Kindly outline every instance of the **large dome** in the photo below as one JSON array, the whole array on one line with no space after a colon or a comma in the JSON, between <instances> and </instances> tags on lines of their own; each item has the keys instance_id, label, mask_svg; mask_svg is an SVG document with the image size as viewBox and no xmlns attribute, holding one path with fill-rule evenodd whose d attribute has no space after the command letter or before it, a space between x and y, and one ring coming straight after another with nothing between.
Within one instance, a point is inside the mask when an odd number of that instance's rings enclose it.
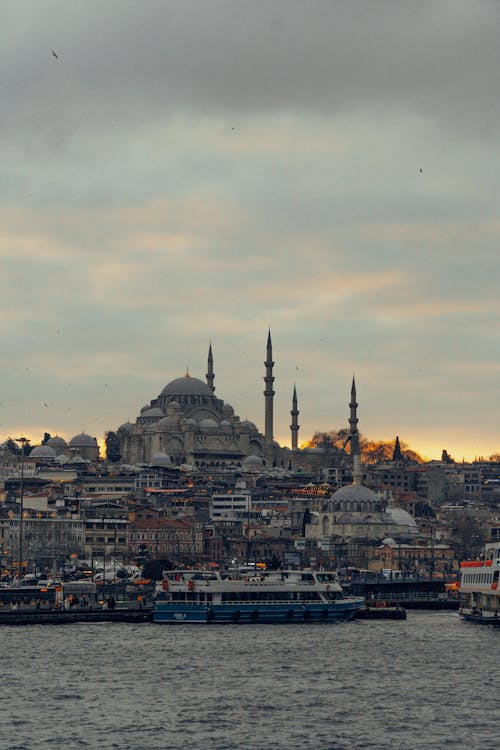
<instances>
[{"instance_id":1,"label":"large dome","mask_svg":"<svg viewBox=\"0 0 500 750\"><path fill-rule=\"evenodd\" d=\"M172 398L179 396L193 395L194 396L213 396L212 392L208 385L199 379L191 377L187 374L184 377L178 378L172 381L165 386L160 395Z\"/></svg>"},{"instance_id":2,"label":"large dome","mask_svg":"<svg viewBox=\"0 0 500 750\"><path fill-rule=\"evenodd\" d=\"M32 458L56 458L56 453L52 447L45 445L41 445L32 449L30 456Z\"/></svg>"},{"instance_id":3,"label":"large dome","mask_svg":"<svg viewBox=\"0 0 500 750\"><path fill-rule=\"evenodd\" d=\"M375 493L366 487L360 484L353 484L342 487L334 492L328 502L328 508L330 512L337 512L350 513L357 512L372 513L382 510L380 502Z\"/></svg>"},{"instance_id":4,"label":"large dome","mask_svg":"<svg viewBox=\"0 0 500 750\"><path fill-rule=\"evenodd\" d=\"M377 503L379 498L369 489L360 484L350 484L342 487L333 493L330 501L337 502L360 502Z\"/></svg>"},{"instance_id":5,"label":"large dome","mask_svg":"<svg viewBox=\"0 0 500 750\"><path fill-rule=\"evenodd\" d=\"M69 445L72 447L96 447L97 443L96 439L84 433L81 433L71 439Z\"/></svg>"},{"instance_id":6,"label":"large dome","mask_svg":"<svg viewBox=\"0 0 500 750\"><path fill-rule=\"evenodd\" d=\"M56 435L56 436L52 437L48 440L46 444L57 452L60 450L64 450L67 446L66 440Z\"/></svg>"}]
</instances>

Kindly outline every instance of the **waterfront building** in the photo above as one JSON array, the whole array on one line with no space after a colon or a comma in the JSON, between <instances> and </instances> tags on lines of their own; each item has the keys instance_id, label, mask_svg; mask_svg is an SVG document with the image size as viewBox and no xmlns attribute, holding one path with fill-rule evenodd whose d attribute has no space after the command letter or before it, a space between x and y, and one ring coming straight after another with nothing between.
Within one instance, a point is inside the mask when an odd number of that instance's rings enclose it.
<instances>
[{"instance_id":1,"label":"waterfront building","mask_svg":"<svg viewBox=\"0 0 500 750\"><path fill-rule=\"evenodd\" d=\"M203 525L192 517L183 519L163 518L151 518L147 520L136 520L130 522L129 531L129 552L134 556L147 557L151 559L158 558L165 558L177 563L185 563L202 559L204 551L204 536Z\"/></svg>"}]
</instances>

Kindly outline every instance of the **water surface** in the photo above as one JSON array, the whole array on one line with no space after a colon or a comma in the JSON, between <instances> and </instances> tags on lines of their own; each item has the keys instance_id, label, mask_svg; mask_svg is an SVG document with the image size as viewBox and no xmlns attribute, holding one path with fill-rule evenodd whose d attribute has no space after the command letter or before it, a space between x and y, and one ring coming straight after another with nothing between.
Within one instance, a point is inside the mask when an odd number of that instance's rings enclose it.
<instances>
[{"instance_id":1,"label":"water surface","mask_svg":"<svg viewBox=\"0 0 500 750\"><path fill-rule=\"evenodd\" d=\"M435 749L499 750L498 688L500 681L498 650L500 630L462 622L455 612L410 612L407 621L363 621L341 624L227 625L79 624L1 628L0 750L39 750L80 748L130 750L333 750L426 750Z\"/></svg>"}]
</instances>

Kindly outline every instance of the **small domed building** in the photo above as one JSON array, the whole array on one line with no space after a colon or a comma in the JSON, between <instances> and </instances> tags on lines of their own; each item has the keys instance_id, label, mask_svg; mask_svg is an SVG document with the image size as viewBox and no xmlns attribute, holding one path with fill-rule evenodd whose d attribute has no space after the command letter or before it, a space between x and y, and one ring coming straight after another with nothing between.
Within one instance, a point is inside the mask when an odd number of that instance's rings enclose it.
<instances>
[{"instance_id":1,"label":"small domed building","mask_svg":"<svg viewBox=\"0 0 500 750\"><path fill-rule=\"evenodd\" d=\"M338 488L325 503L321 512L315 513L311 523L306 525L306 538L326 540L352 540L379 541L388 536L406 538L414 536L417 532L417 527L413 518L407 513L394 513L392 509L387 509L386 504L369 488L362 485L361 456L359 441L356 393L356 386L353 378L351 393L349 426L350 425L349 439L353 464L353 484Z\"/></svg>"},{"instance_id":2,"label":"small domed building","mask_svg":"<svg viewBox=\"0 0 500 750\"><path fill-rule=\"evenodd\" d=\"M71 457L78 457L90 461L95 461L99 459L99 447L96 438L82 432L71 439L65 451L65 453Z\"/></svg>"}]
</instances>

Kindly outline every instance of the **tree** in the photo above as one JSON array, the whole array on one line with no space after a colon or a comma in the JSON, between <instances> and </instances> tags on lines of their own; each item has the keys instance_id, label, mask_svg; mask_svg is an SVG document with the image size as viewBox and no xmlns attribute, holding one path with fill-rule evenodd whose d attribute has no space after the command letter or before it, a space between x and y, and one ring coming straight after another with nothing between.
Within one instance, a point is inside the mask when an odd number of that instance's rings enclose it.
<instances>
[{"instance_id":1,"label":"tree","mask_svg":"<svg viewBox=\"0 0 500 750\"><path fill-rule=\"evenodd\" d=\"M349 437L349 429L345 428L340 428L342 429L323 432L315 432L312 438L304 444L304 447L332 447L340 450L344 449Z\"/></svg>"},{"instance_id":2,"label":"tree","mask_svg":"<svg viewBox=\"0 0 500 750\"><path fill-rule=\"evenodd\" d=\"M29 440L27 440L23 443L23 447L18 446L16 442L9 437L5 444L6 449L12 454L19 456L22 450L25 456L27 456L31 453L32 447Z\"/></svg>"},{"instance_id":3,"label":"tree","mask_svg":"<svg viewBox=\"0 0 500 750\"><path fill-rule=\"evenodd\" d=\"M20 447L10 438L8 438L8 439L5 443L5 447L10 453L15 455L19 455L21 451Z\"/></svg>"},{"instance_id":4,"label":"tree","mask_svg":"<svg viewBox=\"0 0 500 750\"><path fill-rule=\"evenodd\" d=\"M392 441L380 441L362 440L360 445L362 462L366 464L386 463L391 461L392 459L394 445Z\"/></svg>"},{"instance_id":5,"label":"tree","mask_svg":"<svg viewBox=\"0 0 500 750\"><path fill-rule=\"evenodd\" d=\"M119 462L121 459L120 446L120 442L115 432L110 431L106 433L105 441L106 451L106 457L108 461L115 463Z\"/></svg>"},{"instance_id":6,"label":"tree","mask_svg":"<svg viewBox=\"0 0 500 750\"><path fill-rule=\"evenodd\" d=\"M43 445L47 444L48 440L52 439L51 438L51 434L47 432L45 432L44 435L44 437L41 444Z\"/></svg>"},{"instance_id":7,"label":"tree","mask_svg":"<svg viewBox=\"0 0 500 750\"><path fill-rule=\"evenodd\" d=\"M369 440L358 433L358 437L361 451L361 459L364 464L372 464L388 462L392 460L394 448L394 442L386 440ZM331 447L338 450L346 450L349 442L350 432L348 428L341 428L341 429L322 432L315 432L312 438L304 444L304 447ZM400 440L400 446L402 455L404 460L419 463L423 463L424 459L416 452L410 449L407 443Z\"/></svg>"},{"instance_id":8,"label":"tree","mask_svg":"<svg viewBox=\"0 0 500 750\"><path fill-rule=\"evenodd\" d=\"M452 529L452 543L457 553L458 557L462 560L478 555L482 548L485 540L485 535L483 527L481 523L467 511L461 511L454 514L451 519Z\"/></svg>"}]
</instances>

